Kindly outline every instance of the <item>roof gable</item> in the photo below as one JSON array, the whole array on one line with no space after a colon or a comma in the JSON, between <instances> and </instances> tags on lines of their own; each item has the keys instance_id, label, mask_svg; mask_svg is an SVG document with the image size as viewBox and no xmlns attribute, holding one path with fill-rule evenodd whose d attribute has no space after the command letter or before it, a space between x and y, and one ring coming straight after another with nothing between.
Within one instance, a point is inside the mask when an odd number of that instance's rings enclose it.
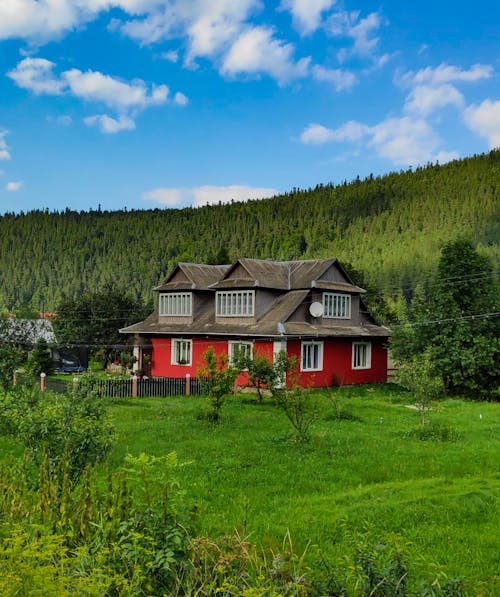
<instances>
[{"instance_id":1,"label":"roof gable","mask_svg":"<svg viewBox=\"0 0 500 597\"><path fill-rule=\"evenodd\" d=\"M357 292L363 290L353 286L349 277L336 259L332 258L327 259L284 261L262 260L241 258L227 270L223 278L213 285L213 289L249 286L260 286L265 288L281 290L296 290L314 287L317 280L336 281L346 284L346 291L352 285L350 289Z\"/></svg>"},{"instance_id":2,"label":"roof gable","mask_svg":"<svg viewBox=\"0 0 500 597\"><path fill-rule=\"evenodd\" d=\"M154 289L158 291L189 289L207 290L210 286L219 281L230 267L230 265L218 265L196 264L180 262L163 284Z\"/></svg>"}]
</instances>

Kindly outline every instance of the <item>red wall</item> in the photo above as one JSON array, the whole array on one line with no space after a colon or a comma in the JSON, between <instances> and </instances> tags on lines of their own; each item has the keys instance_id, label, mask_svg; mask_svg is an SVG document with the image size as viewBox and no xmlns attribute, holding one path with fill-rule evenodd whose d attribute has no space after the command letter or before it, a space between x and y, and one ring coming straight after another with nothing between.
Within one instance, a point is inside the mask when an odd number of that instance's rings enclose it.
<instances>
[{"instance_id":1,"label":"red wall","mask_svg":"<svg viewBox=\"0 0 500 597\"><path fill-rule=\"evenodd\" d=\"M342 385L383 382L387 381L387 350L382 342L372 340L371 357L371 369L352 369L352 339L326 339L323 345L323 370L316 372L300 372L301 346L301 340L289 340L287 344L287 351L289 356L295 356L299 369L298 376L300 385L307 387L327 387L332 385L334 375L338 377Z\"/></svg>"},{"instance_id":2,"label":"red wall","mask_svg":"<svg viewBox=\"0 0 500 597\"><path fill-rule=\"evenodd\" d=\"M299 372L299 383L304 386L319 387L331 386L334 374L339 377L342 385L383 382L387 381L387 351L382 341L372 341L371 369L352 370L352 339L330 339L324 341L323 360L323 371L315 372ZM203 361L203 354L212 346L216 354L228 354L228 341L221 339L193 339L192 352L192 366L171 364L171 338L152 338L153 350L152 375L160 377L185 377L187 373L196 378L198 368ZM271 361L273 357L273 341L255 341L254 346L254 354L265 356ZM299 366L301 354L301 340L288 340L287 351L289 356L295 356ZM238 385L244 385L245 377L243 373L237 380Z\"/></svg>"}]
</instances>

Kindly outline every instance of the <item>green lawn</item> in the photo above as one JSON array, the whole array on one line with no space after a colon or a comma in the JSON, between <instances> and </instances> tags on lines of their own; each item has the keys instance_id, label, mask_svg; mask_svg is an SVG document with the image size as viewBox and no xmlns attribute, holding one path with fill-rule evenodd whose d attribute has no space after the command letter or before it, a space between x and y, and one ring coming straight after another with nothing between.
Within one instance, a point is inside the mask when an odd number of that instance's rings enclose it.
<instances>
[{"instance_id":1,"label":"green lawn","mask_svg":"<svg viewBox=\"0 0 500 597\"><path fill-rule=\"evenodd\" d=\"M307 548L311 556L319 549L327 556L338 557L352 544L352 535L362 531L380 542L395 534L399 542L409 542L408 549L425 572L430 562L443 566L450 577L466 577L470 587L484 585L485 594L495 594L495 576L500 569L499 511L500 477L498 466L500 459L500 405L453 400L440 401L429 417L432 422L450 425L459 434L454 441L421 440L412 438L409 432L419 426L419 414L406 407L412 400L395 386L344 388L340 391L341 401L359 420L331 420L332 406L325 393L321 394L322 415L313 428L313 438L304 446L286 438L292 430L284 416L271 403L256 405L250 395L237 396L225 406L221 423L216 425L198 418L206 407L204 398L127 399L112 403L111 411L119 437L110 457L113 465L118 465L126 453L138 454L142 452L159 455L175 450L181 462L190 463L179 471L179 477L190 501L198 505L202 532L213 536L239 528L245 529L257 543L273 545L282 539L289 528L297 550Z\"/></svg>"},{"instance_id":2,"label":"green lawn","mask_svg":"<svg viewBox=\"0 0 500 597\"><path fill-rule=\"evenodd\" d=\"M335 420L328 392L318 393L322 413L312 430L312 440L304 445L288 439L292 429L282 413L268 401L258 406L251 395L236 396L225 405L221 422L215 425L199 417L208 408L204 397L110 400L110 412L118 435L108 460L113 468L121 464L126 453L162 455L175 450L181 462L188 463L176 472L190 504L197 504L201 533L214 537L237 528L250 535L252 541L265 546L278 546L288 529L298 552L306 549L312 565L320 552L333 560L353 550L353 540L361 533L376 543L389 540L405 546L417 576L432 576L437 564L452 578L463 577L472 595L500 595L500 518L498 509L500 493L500 404L447 399L438 403L428 417L433 424L442 423L457 431L454 441L420 440L410 435L420 424L419 414L407 407L412 397L395 386L341 388L339 402L358 420ZM0 452L21 452L14 440L0 437Z\"/></svg>"}]
</instances>

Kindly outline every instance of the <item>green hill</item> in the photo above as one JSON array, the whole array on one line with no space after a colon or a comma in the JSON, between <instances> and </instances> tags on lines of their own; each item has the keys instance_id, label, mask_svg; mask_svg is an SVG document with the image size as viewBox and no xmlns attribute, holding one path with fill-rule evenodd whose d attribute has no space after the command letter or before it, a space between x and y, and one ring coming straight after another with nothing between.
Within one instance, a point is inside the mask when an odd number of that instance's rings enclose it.
<instances>
[{"instance_id":1,"label":"green hill","mask_svg":"<svg viewBox=\"0 0 500 597\"><path fill-rule=\"evenodd\" d=\"M267 200L192 208L109 212L40 211L0 216L0 306L12 309L29 306L35 309L53 310L61 297L74 295L87 288L96 289L110 283L115 287L128 289L133 296L148 301L152 298L152 288L160 282L177 261L210 262L221 249L227 249L231 261L240 256L281 259L312 258L335 256L363 271L367 281L388 295L427 279L434 272L441 245L458 234L467 234L492 258L498 271L500 263L500 220L499 215L500 155L498 151L441 165L436 165L335 185L318 185L315 189L297 190Z\"/></svg>"}]
</instances>

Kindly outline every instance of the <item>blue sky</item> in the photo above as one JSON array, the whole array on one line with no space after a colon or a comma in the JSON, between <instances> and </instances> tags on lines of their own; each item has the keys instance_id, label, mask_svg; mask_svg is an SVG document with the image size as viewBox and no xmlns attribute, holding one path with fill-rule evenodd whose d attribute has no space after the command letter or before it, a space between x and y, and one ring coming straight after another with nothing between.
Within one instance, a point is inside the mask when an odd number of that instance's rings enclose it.
<instances>
[{"instance_id":1,"label":"blue sky","mask_svg":"<svg viewBox=\"0 0 500 597\"><path fill-rule=\"evenodd\" d=\"M500 2L479 0L472 4L439 0L367 2L355 0L189 0L0 0L0 213L36 209L141 209L177 207L265 196L327 182L335 183L437 161L441 163L500 146Z\"/></svg>"}]
</instances>

